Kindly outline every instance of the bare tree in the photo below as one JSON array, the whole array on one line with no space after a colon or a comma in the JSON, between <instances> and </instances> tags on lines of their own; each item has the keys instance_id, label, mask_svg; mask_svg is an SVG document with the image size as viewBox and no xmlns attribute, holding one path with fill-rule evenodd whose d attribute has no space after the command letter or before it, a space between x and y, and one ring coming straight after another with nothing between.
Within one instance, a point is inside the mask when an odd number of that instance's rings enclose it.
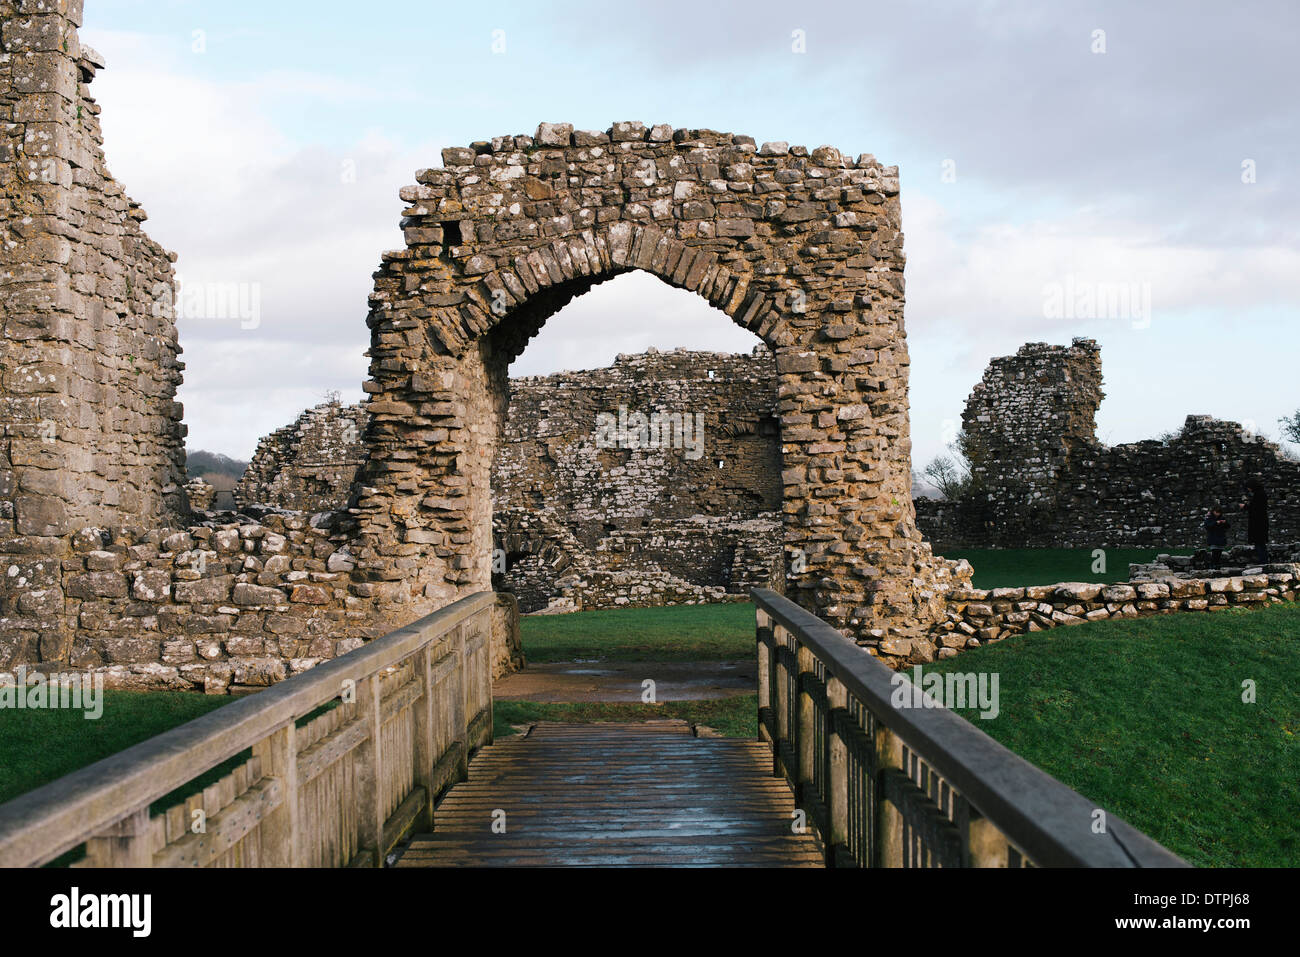
<instances>
[{"instance_id":1,"label":"bare tree","mask_svg":"<svg viewBox=\"0 0 1300 957\"><path fill-rule=\"evenodd\" d=\"M968 496L979 484L975 467L982 459L981 451L975 438L965 430L960 430L948 447L951 455L939 455L925 467L924 474L939 491L945 500L957 501Z\"/></svg>"},{"instance_id":2,"label":"bare tree","mask_svg":"<svg viewBox=\"0 0 1300 957\"><path fill-rule=\"evenodd\" d=\"M1300 444L1300 409L1292 416L1288 417L1284 416L1279 419L1279 423L1282 427L1284 436L1294 443Z\"/></svg>"},{"instance_id":3,"label":"bare tree","mask_svg":"<svg viewBox=\"0 0 1300 957\"><path fill-rule=\"evenodd\" d=\"M946 501L955 501L961 498L968 486L970 477L969 471L951 457L944 455L939 455L924 468L924 474L938 490Z\"/></svg>"}]
</instances>

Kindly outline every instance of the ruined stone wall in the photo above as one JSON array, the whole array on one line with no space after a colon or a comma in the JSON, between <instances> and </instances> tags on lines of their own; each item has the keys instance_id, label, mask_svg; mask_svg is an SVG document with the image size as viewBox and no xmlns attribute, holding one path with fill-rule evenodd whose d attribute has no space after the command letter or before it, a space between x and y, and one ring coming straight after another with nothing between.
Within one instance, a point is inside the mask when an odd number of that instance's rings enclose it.
<instances>
[{"instance_id":1,"label":"ruined stone wall","mask_svg":"<svg viewBox=\"0 0 1300 957\"><path fill-rule=\"evenodd\" d=\"M87 527L72 537L70 554L62 563L62 582L76 627L69 655L58 663L61 668L101 671L109 687L146 690L188 690L214 694L239 694L257 690L354 649L390 630L375 613L367 585L352 581L355 565L343 516L272 512L259 519L233 513L215 513L188 527L108 530ZM494 678L523 664L515 604L504 595L494 616L492 653ZM16 658L0 662L0 674L21 664L38 665L49 659Z\"/></svg>"},{"instance_id":2,"label":"ruined stone wall","mask_svg":"<svg viewBox=\"0 0 1300 957\"><path fill-rule=\"evenodd\" d=\"M968 398L961 421L970 441L970 466L974 483L986 488L996 511L1003 512L1027 505L1032 509L1050 506L1055 500L1062 473L1069 467L1076 451L1095 442L1095 415L1103 396L1100 351L1094 340L1075 339L1069 348L1039 343L1024 344L1014 356L994 358Z\"/></svg>"},{"instance_id":3,"label":"ruined stone wall","mask_svg":"<svg viewBox=\"0 0 1300 957\"><path fill-rule=\"evenodd\" d=\"M864 154L853 160L832 147L807 148L715 131L621 122L604 131L578 131L568 124L542 124L534 135L508 135L442 151L444 167L417 172L417 184L403 189L406 248L385 255L371 299L368 450L356 507L363 541L358 567L384 588L394 611L435 606L489 584L492 569L490 449L505 427L506 369L552 314L597 283L636 268L698 294L767 343L775 358L782 453L782 530L787 594L848 633L918 634L943 612L944 593L953 586L954 566L935 559L915 528L911 498L902 240L897 171Z\"/></svg>"},{"instance_id":4,"label":"ruined stone wall","mask_svg":"<svg viewBox=\"0 0 1300 957\"><path fill-rule=\"evenodd\" d=\"M490 585L493 547L491 462L508 424L508 366L552 314L596 283L637 268L700 295L761 339L771 352L780 447L780 505L786 591L851 635L920 635L943 614L946 594L970 572L933 557L915 528L911 500L898 170L824 146L814 150L710 131L620 123L600 134L544 123L535 136L511 136L444 151L445 168L417 173L419 185L404 189L406 249L385 255L371 299L371 360L363 462L345 511L323 513L190 513L185 502L181 410L174 398L182 367L172 317L172 258L139 230L144 216L104 171L95 104L85 91L99 61L76 38L81 6L73 0L0 0L4 286L0 499L4 584L0 597L0 669L28 663L120 669L119 682L239 690L254 688ZM739 544L731 556L708 553L733 515L685 515L667 492L656 507L673 525L654 529L645 510L615 510L613 564L636 552L711 566L733 582L764 577L771 556L758 543ZM579 604L595 592L627 600L687 600L719 588L661 570L648 585L616 567L573 582L565 595ZM740 481L707 483L712 508L737 508L772 490L751 480L766 446L730 429L738 418L714 426ZM625 470L624 450L601 449L600 468ZM625 460L650 469L649 456Z\"/></svg>"},{"instance_id":5,"label":"ruined stone wall","mask_svg":"<svg viewBox=\"0 0 1300 957\"><path fill-rule=\"evenodd\" d=\"M366 605L350 595L348 572L354 567L346 547L326 529L311 526L304 515L271 515L261 522L232 515L195 526L106 533L87 528L75 537L72 557L65 561L65 585L78 625L68 665L75 669L105 669L110 683L118 687L163 688L221 693L255 690L362 644L362 638L378 636L368 625Z\"/></svg>"},{"instance_id":6,"label":"ruined stone wall","mask_svg":"<svg viewBox=\"0 0 1300 957\"><path fill-rule=\"evenodd\" d=\"M492 471L494 535L507 567L492 586L516 594L525 613L553 605L564 609L735 600L755 586L781 587L781 455L777 421L775 364L771 352L760 346L750 356L678 350L622 356L609 368L510 380L510 405ZM366 456L360 436L367 421L363 407L326 403L263 439L239 486L240 501L293 509L322 510L344 508L356 469ZM628 440L603 444L597 428L601 414L618 423L620 414L635 424L646 415L646 435L629 428Z\"/></svg>"},{"instance_id":7,"label":"ruined stone wall","mask_svg":"<svg viewBox=\"0 0 1300 957\"><path fill-rule=\"evenodd\" d=\"M965 649L1054 628L1113 619L1120 620L1166 614L1256 608L1300 599L1300 564L1295 561L1256 567L1253 574L1184 576L1155 579L1135 577L1129 582L1112 584L1066 583L1036 586L957 590L950 594L948 618L925 640L882 642L878 653L894 668L951 657Z\"/></svg>"},{"instance_id":8,"label":"ruined stone wall","mask_svg":"<svg viewBox=\"0 0 1300 957\"><path fill-rule=\"evenodd\" d=\"M1194 547L1204 542L1203 519L1211 505L1223 504L1235 542L1245 542L1245 520L1236 507L1246 496L1245 481L1258 475L1269 489L1272 541L1300 539L1300 463L1288 458L1277 445L1245 431L1240 424L1189 414L1180 432L1170 437L1108 447L1095 440L1095 416L1102 397L1100 353L1092 340L1076 340L1069 348L1031 342L1012 356L994 359L968 400L963 419L971 452L972 488L959 502L917 502L917 525L937 547L1096 547L1119 546Z\"/></svg>"},{"instance_id":9,"label":"ruined stone wall","mask_svg":"<svg viewBox=\"0 0 1300 957\"><path fill-rule=\"evenodd\" d=\"M87 524L158 523L183 512L184 428L175 395L182 376L176 332L169 308L158 308L158 295L171 287L173 257L142 232L143 213L105 169L98 109L88 88L102 60L78 41L81 0L0 0L0 316L4 329L0 374L0 565L8 576L0 597L0 658L67 659L74 621L65 605L60 566L68 555L70 535Z\"/></svg>"},{"instance_id":10,"label":"ruined stone wall","mask_svg":"<svg viewBox=\"0 0 1300 957\"><path fill-rule=\"evenodd\" d=\"M495 532L508 564L500 585L517 593L526 612L544 607L557 596L587 608L618 604L709 600L712 595L740 595L755 584L770 587L781 578L781 466L774 357L760 346L751 356L678 351L624 356L605 369L512 380L509 412L493 473ZM624 433L601 435L602 420Z\"/></svg>"},{"instance_id":11,"label":"ruined stone wall","mask_svg":"<svg viewBox=\"0 0 1300 957\"><path fill-rule=\"evenodd\" d=\"M372 581L355 578L347 515L191 513L185 489L194 491L196 510L211 504L211 486L184 483L184 428L175 395L183 369L174 321L172 256L142 233L145 214L110 176L104 164L97 106L87 90L102 60L78 41L81 0L0 0L0 317L4 332L0 373L0 673L24 664L37 669L104 669L113 687L196 689L214 693L254 690L386 632ZM494 660L504 668L518 658L517 633L504 613Z\"/></svg>"},{"instance_id":12,"label":"ruined stone wall","mask_svg":"<svg viewBox=\"0 0 1300 957\"><path fill-rule=\"evenodd\" d=\"M263 437L235 489L235 500L238 505L258 503L275 505L282 508L315 512L345 508L357 470L366 458L361 440L367 417L361 406L344 406L337 401L330 401L305 411L295 422Z\"/></svg>"}]
</instances>

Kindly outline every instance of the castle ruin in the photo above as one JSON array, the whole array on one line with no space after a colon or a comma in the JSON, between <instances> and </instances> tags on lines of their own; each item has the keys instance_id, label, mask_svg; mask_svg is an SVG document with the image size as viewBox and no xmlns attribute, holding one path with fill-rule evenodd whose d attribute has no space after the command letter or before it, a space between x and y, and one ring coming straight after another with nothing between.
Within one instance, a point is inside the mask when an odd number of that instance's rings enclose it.
<instances>
[{"instance_id":1,"label":"castle ruin","mask_svg":"<svg viewBox=\"0 0 1300 957\"><path fill-rule=\"evenodd\" d=\"M781 448L775 415L776 379L773 355L760 345L750 356L679 350L622 356L609 368L511 379L509 410L493 470L494 587L515 594L523 611L587 609L741 599L754 586L781 588L780 509ZM360 435L367 421L362 407L327 403L305 412L296 422L263 438L238 490L241 502L317 511L345 508L352 479L365 454ZM615 425L645 416L645 433L602 441L598 425L604 415ZM657 415L668 427L662 433L650 431Z\"/></svg>"},{"instance_id":2,"label":"castle ruin","mask_svg":"<svg viewBox=\"0 0 1300 957\"><path fill-rule=\"evenodd\" d=\"M550 316L597 283L636 269L699 295L766 344L776 373L775 423L780 435L781 572L788 595L845 631L872 643L890 635L922 635L944 615L945 596L961 579L961 568L934 557L916 528L911 497L902 242L897 169L825 146L813 150L716 131L620 122L601 132L544 122L533 135L508 135L444 150L442 168L421 170L401 194L406 248L384 254L370 300L371 358L363 461L342 511L265 514L190 513L185 497L182 411L175 398L182 371L175 321L173 259L140 229L146 215L108 174L90 83L103 62L78 42L81 0L0 0L0 199L5 211L0 266L4 327L0 393L4 456L0 464L0 551L6 573L0 595L0 669L29 664L108 669L115 684L235 691L259 688L493 584L491 465L505 428L508 365Z\"/></svg>"},{"instance_id":3,"label":"castle ruin","mask_svg":"<svg viewBox=\"0 0 1300 957\"><path fill-rule=\"evenodd\" d=\"M355 474L366 456L361 439L368 418L362 406L344 406L335 399L306 411L293 423L262 438L234 491L235 505L271 504L284 509L313 512L335 511L346 508Z\"/></svg>"},{"instance_id":4,"label":"castle ruin","mask_svg":"<svg viewBox=\"0 0 1300 957\"><path fill-rule=\"evenodd\" d=\"M971 478L968 492L957 502L917 501L918 524L936 547L1196 547L1204 543L1203 519L1211 505L1222 504L1232 523L1248 479L1257 475L1270 490L1271 538L1278 542L1300 541L1300 463L1286 456L1279 446L1233 423L1190 414L1181 430L1172 436L1107 447L1095 438L1095 416L1103 397L1100 349L1092 339L1075 339L1069 347L1029 342L1012 355L993 359L969 396L963 415ZM1236 520L1237 541L1244 541L1244 521Z\"/></svg>"}]
</instances>

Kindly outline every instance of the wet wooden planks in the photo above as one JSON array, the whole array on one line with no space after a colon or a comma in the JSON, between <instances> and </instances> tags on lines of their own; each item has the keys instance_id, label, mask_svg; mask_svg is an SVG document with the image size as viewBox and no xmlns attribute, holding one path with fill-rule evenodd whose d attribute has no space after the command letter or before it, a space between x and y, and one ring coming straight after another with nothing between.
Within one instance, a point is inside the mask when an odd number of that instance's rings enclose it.
<instances>
[{"instance_id":1,"label":"wet wooden planks","mask_svg":"<svg viewBox=\"0 0 1300 957\"><path fill-rule=\"evenodd\" d=\"M398 867L475 866L822 866L821 849L811 833L793 834L793 796L783 780L772 775L771 751L760 741L694 737L685 722L653 722L642 724L536 724L529 735L507 739L482 750L471 763L469 780L455 786L436 810L434 833L416 836L398 860Z\"/></svg>"}]
</instances>

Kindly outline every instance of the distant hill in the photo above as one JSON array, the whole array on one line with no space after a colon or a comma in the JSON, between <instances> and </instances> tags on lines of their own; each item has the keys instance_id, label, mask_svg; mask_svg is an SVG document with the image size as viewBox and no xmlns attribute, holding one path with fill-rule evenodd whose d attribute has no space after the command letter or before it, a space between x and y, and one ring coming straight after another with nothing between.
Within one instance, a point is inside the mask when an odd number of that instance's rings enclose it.
<instances>
[{"instance_id":1,"label":"distant hill","mask_svg":"<svg viewBox=\"0 0 1300 957\"><path fill-rule=\"evenodd\" d=\"M206 477L213 475L224 476L239 480L247 466L247 461L239 460L221 454L200 450L187 450L187 478Z\"/></svg>"},{"instance_id":2,"label":"distant hill","mask_svg":"<svg viewBox=\"0 0 1300 957\"><path fill-rule=\"evenodd\" d=\"M203 450L187 450L187 478L191 479L200 477L214 487L217 493L214 505L218 508L234 508L233 490L249 463L223 455Z\"/></svg>"}]
</instances>

